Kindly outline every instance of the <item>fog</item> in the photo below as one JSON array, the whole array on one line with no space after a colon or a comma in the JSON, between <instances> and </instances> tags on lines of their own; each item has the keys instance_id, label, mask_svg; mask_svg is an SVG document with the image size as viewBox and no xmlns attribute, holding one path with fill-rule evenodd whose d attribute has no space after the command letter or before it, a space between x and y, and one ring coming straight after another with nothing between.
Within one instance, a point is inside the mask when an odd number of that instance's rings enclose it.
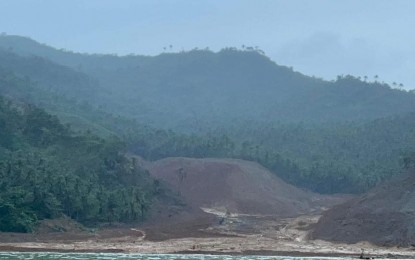
<instances>
[{"instance_id":1,"label":"fog","mask_svg":"<svg viewBox=\"0 0 415 260\"><path fill-rule=\"evenodd\" d=\"M412 48L415 43L415 36L409 31L415 23L415 19L412 13L415 7L415 2L407 0L395 1L376 0L362 1L213 1L109 1L93 0L55 1L51 0L37 1L0 1L0 32L27 36L49 45L79 52L98 53L113 53L121 55L132 53L153 55L161 53L164 47L172 45L171 51L189 50L197 47L218 50L224 47L257 46L279 64L291 66L296 70L309 75L331 79L340 74L352 74L356 76L366 76L370 79L379 74L379 81L403 83L406 89L413 89L415 85L415 76L412 72L415 62L415 53Z\"/></svg>"}]
</instances>

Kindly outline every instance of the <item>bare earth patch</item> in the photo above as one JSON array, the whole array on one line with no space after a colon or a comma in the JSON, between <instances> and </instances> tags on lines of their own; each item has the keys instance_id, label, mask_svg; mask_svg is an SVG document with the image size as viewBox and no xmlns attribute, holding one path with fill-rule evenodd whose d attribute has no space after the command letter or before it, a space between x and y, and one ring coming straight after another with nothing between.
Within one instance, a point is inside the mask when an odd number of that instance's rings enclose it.
<instances>
[{"instance_id":1,"label":"bare earth patch","mask_svg":"<svg viewBox=\"0 0 415 260\"><path fill-rule=\"evenodd\" d=\"M170 190L171 194L165 194L154 206L148 220L144 224L126 225L118 225L97 229L87 229L67 218L43 222L35 234L0 233L0 251L50 251L73 252L131 252L140 253L188 253L239 254L313 256L359 256L363 248L366 256L415 258L415 252L412 248L382 247L365 242L351 244L330 242L310 239L311 231L318 221L322 212L327 209L351 198L347 196L324 196L300 189L286 183L258 164L241 160L217 159L170 158L154 162L140 161L149 171L152 176L160 180Z\"/></svg>"},{"instance_id":2,"label":"bare earth patch","mask_svg":"<svg viewBox=\"0 0 415 260\"><path fill-rule=\"evenodd\" d=\"M67 235L64 240L54 240L47 236L33 235L30 242L12 242L0 244L0 250L7 251L46 251L81 252L111 252L144 253L199 253L222 254L241 254L315 256L348 256L357 257L360 253L362 248L365 249L366 256L383 257L395 257L414 258L415 251L410 248L380 247L364 242L353 244L333 243L320 240L308 240L310 225L315 224L319 218L318 214L284 219L268 216L247 216L229 215L222 223L199 230L198 236L192 237L173 238L157 241L148 240L144 230L138 228L110 228L98 231L90 236L87 231L83 231L84 237ZM7 234L3 233L2 238Z\"/></svg>"}]
</instances>

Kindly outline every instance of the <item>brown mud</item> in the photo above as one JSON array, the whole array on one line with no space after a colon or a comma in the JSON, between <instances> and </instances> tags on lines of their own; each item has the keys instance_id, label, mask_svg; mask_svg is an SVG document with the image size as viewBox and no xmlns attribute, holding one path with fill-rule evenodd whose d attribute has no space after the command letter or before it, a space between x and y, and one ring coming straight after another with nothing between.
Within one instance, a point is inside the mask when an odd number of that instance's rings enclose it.
<instances>
[{"instance_id":1,"label":"brown mud","mask_svg":"<svg viewBox=\"0 0 415 260\"><path fill-rule=\"evenodd\" d=\"M43 221L37 230L33 234L0 233L0 251L47 251L70 252L114 252L137 253L169 253L249 255L329 256L343 256L358 257L364 248L366 257L401 258L415 258L415 250L411 247L383 247L366 242L348 243L335 243L311 238L311 233L324 211L338 204L349 200L351 196L325 196L303 190L288 184L258 164L241 160L225 159L207 159L170 158L154 162L136 160L144 167L170 191L159 198L154 204L147 220L143 223L124 225L113 223L107 226L93 229L84 227L68 218Z\"/></svg>"},{"instance_id":2,"label":"brown mud","mask_svg":"<svg viewBox=\"0 0 415 260\"><path fill-rule=\"evenodd\" d=\"M415 250L411 248L387 247L380 247L367 242L361 242L354 244L334 243L321 240L312 240L308 238L308 234L319 218L319 215L313 215L282 219L278 217L268 216L254 216L231 214L231 215L211 209L204 209L210 212L216 212L218 222L209 226L204 226L193 225L198 230L194 230L186 236L183 229L181 237L169 237L168 234L175 233L180 227L173 225L170 231L167 224L156 232L149 226L145 227L123 227L107 228L95 231L83 230L76 232L57 232L57 234L14 234L14 243L5 237L11 234L0 233L0 251L13 251L86 252L112 252L135 253L163 253L210 254L245 255L274 255L297 256L338 256L359 257L361 249L365 249L365 256L379 258L415 258ZM161 237L146 237L153 232L160 234L159 231L165 232ZM18 236L25 238L18 242Z\"/></svg>"}]
</instances>

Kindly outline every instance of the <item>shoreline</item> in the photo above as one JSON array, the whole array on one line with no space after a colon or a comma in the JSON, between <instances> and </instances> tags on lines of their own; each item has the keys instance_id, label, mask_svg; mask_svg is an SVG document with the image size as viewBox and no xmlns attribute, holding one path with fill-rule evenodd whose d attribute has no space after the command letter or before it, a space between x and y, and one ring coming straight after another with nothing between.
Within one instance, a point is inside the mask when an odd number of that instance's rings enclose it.
<instances>
[{"instance_id":1,"label":"shoreline","mask_svg":"<svg viewBox=\"0 0 415 260\"><path fill-rule=\"evenodd\" d=\"M285 257L283 256L292 257L342 257L359 258L359 254L334 253L318 253L310 252L288 251L260 250L250 250L239 252L229 252L207 251L191 251L189 250L165 253L152 253L144 252L146 253L134 252L127 252L121 249L112 249L90 250L86 249L76 250L71 250L43 248L33 248L13 246L4 246L0 245L0 252L27 253L36 253L40 252L49 253L66 253L70 254L95 253L104 253L137 254L146 254L151 255L155 254L162 255L216 255L243 256L272 256ZM405 258L406 260L408 256L402 255L393 255L393 258L398 259ZM376 255L369 255L369 254L364 257L377 258L382 258L382 256Z\"/></svg>"},{"instance_id":2,"label":"shoreline","mask_svg":"<svg viewBox=\"0 0 415 260\"><path fill-rule=\"evenodd\" d=\"M203 225L198 218L196 227L187 222L182 225L121 227L115 228L105 228L92 233L75 229L70 232L60 232L37 234L22 234L0 233L0 252L40 252L63 253L111 253L134 254L177 254L198 255L196 254L243 256L251 255L260 256L315 257L335 257L358 258L364 248L364 257L390 259L415 259L415 247L388 247L376 245L366 242L351 244L309 239L308 235L311 226L319 219L320 215L306 215L297 217L284 219L271 217L231 216L221 225ZM250 223L247 228L243 223Z\"/></svg>"},{"instance_id":3,"label":"shoreline","mask_svg":"<svg viewBox=\"0 0 415 260\"><path fill-rule=\"evenodd\" d=\"M15 244L11 245L0 244L0 252L21 253L41 253L39 252L50 253L79 254L88 253L95 254L104 253L125 254L172 255L218 255L241 256L253 256L304 257L340 257L358 259L361 253L346 252L342 252L334 250L324 252L312 249L311 251L287 250L259 249L261 250L250 249L238 251L213 250L188 250L166 251L161 252L157 250L153 251L143 250L131 250L131 248L121 248L123 247L122 243L118 244L119 248L104 248L103 245L93 248L77 248L75 243L65 243L66 248L57 243L41 243L34 247L33 244L27 246ZM388 248L382 248L384 251L377 253L365 253L363 257L373 259L415 259L415 250L408 251L409 248L406 248L400 252L393 250L389 250L394 253L387 253Z\"/></svg>"},{"instance_id":4,"label":"shoreline","mask_svg":"<svg viewBox=\"0 0 415 260\"><path fill-rule=\"evenodd\" d=\"M96 250L92 249L90 250L86 249L76 250L52 249L48 248L33 248L9 246L0 246L0 253L52 253L75 254L98 254L102 253L125 254L156 255L190 255L233 256L264 256L287 257L330 257L359 259L360 254L356 254L338 253L334 252L328 253L303 252L295 251L285 251L263 250L249 250L241 252L229 252L207 251L188 251L190 250L164 253L151 253L147 252L143 253L137 252L127 252L121 249L106 249ZM365 254L365 258L376 259L415 259L415 256L402 255L398 254L379 255Z\"/></svg>"}]
</instances>

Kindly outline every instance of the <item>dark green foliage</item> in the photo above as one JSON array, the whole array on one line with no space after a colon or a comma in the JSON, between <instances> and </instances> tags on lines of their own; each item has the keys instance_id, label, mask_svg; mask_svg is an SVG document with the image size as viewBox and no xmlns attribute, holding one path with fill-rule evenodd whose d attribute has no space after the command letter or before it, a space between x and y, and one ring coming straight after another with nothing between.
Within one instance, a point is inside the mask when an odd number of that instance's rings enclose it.
<instances>
[{"instance_id":1,"label":"dark green foliage","mask_svg":"<svg viewBox=\"0 0 415 260\"><path fill-rule=\"evenodd\" d=\"M415 113L409 114L379 119L364 123L349 122L320 125L292 124L274 124L246 123L244 127L235 127L227 130L227 134L234 140L246 140L264 150L277 151L283 158L288 159L297 166L298 170L294 171L288 176L282 176L293 184L311 189L319 192L328 193L338 192L349 193L364 192L380 182L400 172L405 163L403 159L415 150ZM224 130L219 130L219 131L222 135ZM276 170L277 175L282 173Z\"/></svg>"},{"instance_id":2,"label":"dark green foliage","mask_svg":"<svg viewBox=\"0 0 415 260\"><path fill-rule=\"evenodd\" d=\"M153 57L135 56L88 55L58 50L22 37L4 36L0 38L0 78L0 93L20 102L35 104L58 116L62 121L81 131L87 130L106 138L115 135L129 144L129 150L150 160L173 156L204 157L231 157L257 161L288 181L296 185L324 193L343 192L363 192L392 175L399 172L407 153L415 149L414 116L408 113L415 111L415 96L413 92L391 89L387 84L363 81L353 76L340 76L332 82L303 75L289 68L277 65L262 54L253 50L245 51L228 48L217 53L201 50L179 53L167 53ZM52 130L26 127L26 132L29 144L43 149L60 137L65 128ZM14 130L3 123L10 119L0 117L0 127L5 129L0 136L11 136L0 140L1 145L8 149L23 141L12 134ZM78 161L86 168L98 165L99 161L89 160L88 152L75 151L88 159ZM37 115L31 124L35 125L48 118ZM73 152L68 149L67 157L71 158ZM49 130L58 135L49 135ZM52 127L54 119L50 118Z\"/></svg>"},{"instance_id":3,"label":"dark green foliage","mask_svg":"<svg viewBox=\"0 0 415 260\"><path fill-rule=\"evenodd\" d=\"M104 140L89 134L84 135L74 134L66 127L60 124L56 116L51 116L41 109L31 106L16 106L0 97L0 130L2 137L0 159L0 231L30 232L38 219L54 218L64 214L81 222L92 224L100 222L127 221L139 220L143 218L151 203L156 187L145 171L141 169L121 153L123 145L116 139Z\"/></svg>"},{"instance_id":4,"label":"dark green foliage","mask_svg":"<svg viewBox=\"0 0 415 260\"><path fill-rule=\"evenodd\" d=\"M36 216L25 208L16 208L15 204L11 202L0 201L0 231L11 232L31 232L35 226L37 220Z\"/></svg>"}]
</instances>

